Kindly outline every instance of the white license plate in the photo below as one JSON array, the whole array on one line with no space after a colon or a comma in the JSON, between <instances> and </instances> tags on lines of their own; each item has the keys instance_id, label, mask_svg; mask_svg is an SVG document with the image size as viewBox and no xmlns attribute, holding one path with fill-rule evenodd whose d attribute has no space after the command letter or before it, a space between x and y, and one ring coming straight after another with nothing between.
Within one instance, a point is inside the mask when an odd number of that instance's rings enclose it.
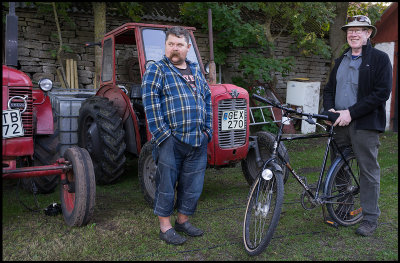
<instances>
[{"instance_id":1,"label":"white license plate","mask_svg":"<svg viewBox=\"0 0 400 263\"><path fill-rule=\"evenodd\" d=\"M3 110L2 120L3 130L3 138L6 138L19 137L24 135L24 131L19 110Z\"/></svg>"},{"instance_id":2,"label":"white license plate","mask_svg":"<svg viewBox=\"0 0 400 263\"><path fill-rule=\"evenodd\" d=\"M221 127L222 131L230 130L234 130L245 129L245 123L244 110L237 110L235 111L224 111L222 114L222 118Z\"/></svg>"}]
</instances>

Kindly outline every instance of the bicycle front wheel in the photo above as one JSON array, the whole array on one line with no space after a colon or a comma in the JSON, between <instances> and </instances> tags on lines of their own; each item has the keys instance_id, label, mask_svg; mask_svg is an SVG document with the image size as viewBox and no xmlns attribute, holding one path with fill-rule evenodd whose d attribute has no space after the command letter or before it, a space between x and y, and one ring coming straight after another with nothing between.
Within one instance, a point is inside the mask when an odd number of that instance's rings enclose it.
<instances>
[{"instance_id":1,"label":"bicycle front wheel","mask_svg":"<svg viewBox=\"0 0 400 263\"><path fill-rule=\"evenodd\" d=\"M351 153L345 157L349 165L348 167L343 159L339 162L337 164L328 183L327 192L328 202L326 205L328 211L333 220L339 224L345 226L351 226L362 220L362 209L360 203L360 169L354 153ZM354 176L351 175L350 168Z\"/></svg>"},{"instance_id":2,"label":"bicycle front wheel","mask_svg":"<svg viewBox=\"0 0 400 263\"><path fill-rule=\"evenodd\" d=\"M246 251L250 255L254 256L259 254L265 250L269 243L277 226L280 217L281 209L283 202L284 189L282 175L280 172L276 172L270 180L264 180L260 175L253 184L249 192L246 210L244 219L243 234L243 239Z\"/></svg>"}]
</instances>

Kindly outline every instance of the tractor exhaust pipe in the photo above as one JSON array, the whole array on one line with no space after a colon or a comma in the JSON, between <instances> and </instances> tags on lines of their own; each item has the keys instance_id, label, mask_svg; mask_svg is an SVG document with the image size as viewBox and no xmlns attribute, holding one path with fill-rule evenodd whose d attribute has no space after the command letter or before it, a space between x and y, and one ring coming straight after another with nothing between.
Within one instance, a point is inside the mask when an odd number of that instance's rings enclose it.
<instances>
[{"instance_id":1,"label":"tractor exhaust pipe","mask_svg":"<svg viewBox=\"0 0 400 263\"><path fill-rule=\"evenodd\" d=\"M9 5L9 13L6 17L6 21L5 44L5 64L8 66L18 67L18 16L15 15L15 2L10 2Z\"/></svg>"},{"instance_id":2,"label":"tractor exhaust pipe","mask_svg":"<svg viewBox=\"0 0 400 263\"><path fill-rule=\"evenodd\" d=\"M210 54L209 73L209 84L211 85L215 85L216 83L216 66L214 60L213 41L212 21L212 13L211 9L208 9L208 22L209 36Z\"/></svg>"}]
</instances>

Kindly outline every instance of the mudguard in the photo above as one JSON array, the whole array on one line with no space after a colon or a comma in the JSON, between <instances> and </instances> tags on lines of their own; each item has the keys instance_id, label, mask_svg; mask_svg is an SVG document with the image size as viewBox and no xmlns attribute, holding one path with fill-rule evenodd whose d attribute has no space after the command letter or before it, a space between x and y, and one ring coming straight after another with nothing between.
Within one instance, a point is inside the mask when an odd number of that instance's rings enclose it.
<instances>
[{"instance_id":1,"label":"mudguard","mask_svg":"<svg viewBox=\"0 0 400 263\"><path fill-rule=\"evenodd\" d=\"M263 167L263 170L267 168L274 172L278 171L282 173L283 171L281 167L276 163L275 159L271 158L270 159L266 161Z\"/></svg>"},{"instance_id":2,"label":"mudguard","mask_svg":"<svg viewBox=\"0 0 400 263\"><path fill-rule=\"evenodd\" d=\"M119 88L111 85L106 85L97 90L96 96L105 97L112 101L114 105L117 109L119 114L123 121L125 128L129 128L125 132L125 140L127 144L127 151L132 153L139 154L141 150L141 146L140 135L139 130L138 119L131 105L130 100L126 94ZM128 118L132 120L128 122Z\"/></svg>"},{"instance_id":3,"label":"mudguard","mask_svg":"<svg viewBox=\"0 0 400 263\"><path fill-rule=\"evenodd\" d=\"M54 130L54 124L52 108L49 96L43 93L43 91L37 89L33 89L33 94L32 92L33 100L33 110L34 120L35 130L35 134L53 134Z\"/></svg>"},{"instance_id":4,"label":"mudguard","mask_svg":"<svg viewBox=\"0 0 400 263\"><path fill-rule=\"evenodd\" d=\"M334 161L327 172L327 174L324 186L324 194L327 194L328 190L327 191L328 185L328 183L331 179L333 172L335 168L343 158L340 156L338 156ZM343 151L343 154L345 158L348 156L351 151L350 149L345 149L347 150Z\"/></svg>"}]
</instances>

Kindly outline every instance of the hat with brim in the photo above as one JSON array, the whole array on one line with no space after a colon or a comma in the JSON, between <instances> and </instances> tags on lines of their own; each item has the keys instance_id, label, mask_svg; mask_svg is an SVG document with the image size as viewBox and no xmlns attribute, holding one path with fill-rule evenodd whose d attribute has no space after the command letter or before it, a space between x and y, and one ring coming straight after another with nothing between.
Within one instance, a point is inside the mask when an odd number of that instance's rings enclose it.
<instances>
[{"instance_id":1,"label":"hat with brim","mask_svg":"<svg viewBox=\"0 0 400 263\"><path fill-rule=\"evenodd\" d=\"M376 35L377 31L376 27L372 25L371 25L367 22L352 21L345 25L341 27L342 30L346 32L349 27L367 27L372 29L372 32L370 37L371 39Z\"/></svg>"}]
</instances>

